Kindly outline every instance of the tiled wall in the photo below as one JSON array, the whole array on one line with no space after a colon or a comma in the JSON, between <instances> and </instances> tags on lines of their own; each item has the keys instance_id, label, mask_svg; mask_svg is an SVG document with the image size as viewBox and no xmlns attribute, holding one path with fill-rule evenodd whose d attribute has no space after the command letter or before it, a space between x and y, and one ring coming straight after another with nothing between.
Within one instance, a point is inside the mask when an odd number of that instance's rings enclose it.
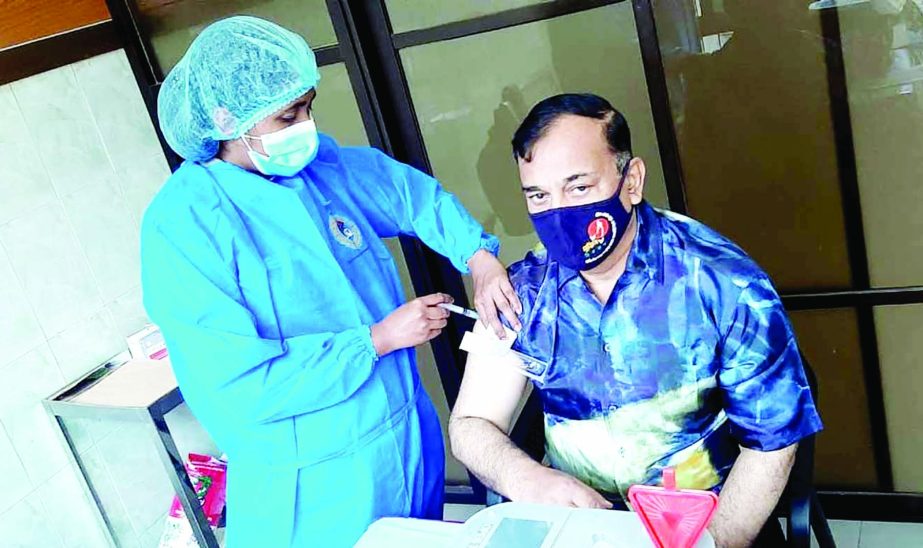
<instances>
[{"instance_id":1,"label":"tiled wall","mask_svg":"<svg viewBox=\"0 0 923 548\"><path fill-rule=\"evenodd\" d=\"M138 248L139 222L147 202L170 173L123 52L117 51L0 87L0 545L90 547L106 545L66 454L39 400L125 347L124 337L147 323L140 299ZM130 480L134 466L149 467L156 454L135 449L143 444L129 424L117 429L91 423L74 425L82 452L116 484ZM126 545L156 545L164 503L127 500L124 493L114 495L123 502ZM155 489L150 485L134 485L143 490Z\"/></svg>"}]
</instances>

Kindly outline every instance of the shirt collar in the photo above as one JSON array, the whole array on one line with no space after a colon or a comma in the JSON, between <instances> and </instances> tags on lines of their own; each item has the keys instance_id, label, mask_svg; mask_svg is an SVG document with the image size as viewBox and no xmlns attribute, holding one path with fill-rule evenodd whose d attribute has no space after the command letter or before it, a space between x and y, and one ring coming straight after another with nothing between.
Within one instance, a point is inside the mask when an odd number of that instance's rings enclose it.
<instances>
[{"instance_id":1,"label":"shirt collar","mask_svg":"<svg viewBox=\"0 0 923 548\"><path fill-rule=\"evenodd\" d=\"M663 284L663 263L662 220L660 214L650 205L646 201L642 201L635 209L635 215L638 225L634 241L630 250L626 268L626 274L642 275ZM563 287L566 283L579 275L578 271L557 263L558 270L558 287Z\"/></svg>"}]
</instances>

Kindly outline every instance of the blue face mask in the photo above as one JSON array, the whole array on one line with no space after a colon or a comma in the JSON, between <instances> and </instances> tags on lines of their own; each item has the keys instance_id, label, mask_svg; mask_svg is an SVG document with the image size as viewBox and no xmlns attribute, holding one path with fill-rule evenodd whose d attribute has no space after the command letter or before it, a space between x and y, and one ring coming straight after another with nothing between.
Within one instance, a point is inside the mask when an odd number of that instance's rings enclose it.
<instances>
[{"instance_id":1,"label":"blue face mask","mask_svg":"<svg viewBox=\"0 0 923 548\"><path fill-rule=\"evenodd\" d=\"M582 271L594 268L604 261L612 252L624 236L631 218L632 209L626 210L619 198L628 169L626 164L615 193L611 198L590 204L553 209L530 216L540 239L548 252L549 257L574 270Z\"/></svg>"}]
</instances>

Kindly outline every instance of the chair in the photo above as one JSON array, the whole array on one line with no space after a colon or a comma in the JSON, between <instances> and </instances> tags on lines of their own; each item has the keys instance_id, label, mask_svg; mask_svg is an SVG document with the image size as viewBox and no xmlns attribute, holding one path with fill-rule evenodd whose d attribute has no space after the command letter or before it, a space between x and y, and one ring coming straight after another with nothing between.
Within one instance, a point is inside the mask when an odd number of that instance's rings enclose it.
<instances>
[{"instance_id":1,"label":"chair","mask_svg":"<svg viewBox=\"0 0 923 548\"><path fill-rule=\"evenodd\" d=\"M787 486L772 516L777 518L782 517L787 518L787 545L796 548L808 548L811 544L811 531L813 530L820 548L835 548L836 544L814 487L813 478L815 439L813 435L802 440L799 444ZM802 360L815 405L818 401L819 395L817 379L805 356L802 353Z\"/></svg>"},{"instance_id":2,"label":"chair","mask_svg":"<svg viewBox=\"0 0 923 548\"><path fill-rule=\"evenodd\" d=\"M836 544L813 484L814 451L815 441L813 435L802 440L799 444L794 462L787 485L771 518L786 518L786 545L793 548L807 548L811 546L811 535L812 529L821 548L835 548ZM541 462L544 455L544 422L540 400L537 392L532 392L510 435L511 440L533 458ZM811 392L816 405L819 394L816 376L802 353L802 360ZM486 493L486 505L490 506L507 500L501 495L488 489Z\"/></svg>"}]
</instances>

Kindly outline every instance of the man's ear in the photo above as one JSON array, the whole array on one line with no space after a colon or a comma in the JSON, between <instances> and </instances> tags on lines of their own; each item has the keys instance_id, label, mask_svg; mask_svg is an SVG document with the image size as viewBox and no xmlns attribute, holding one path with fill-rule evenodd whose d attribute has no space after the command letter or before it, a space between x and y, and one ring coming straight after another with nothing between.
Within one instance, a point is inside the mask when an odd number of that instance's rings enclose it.
<instances>
[{"instance_id":1,"label":"man's ear","mask_svg":"<svg viewBox=\"0 0 923 548\"><path fill-rule=\"evenodd\" d=\"M643 193L646 176L646 166L641 158L635 157L630 161L625 183L627 195L632 205L639 205L643 199Z\"/></svg>"}]
</instances>

